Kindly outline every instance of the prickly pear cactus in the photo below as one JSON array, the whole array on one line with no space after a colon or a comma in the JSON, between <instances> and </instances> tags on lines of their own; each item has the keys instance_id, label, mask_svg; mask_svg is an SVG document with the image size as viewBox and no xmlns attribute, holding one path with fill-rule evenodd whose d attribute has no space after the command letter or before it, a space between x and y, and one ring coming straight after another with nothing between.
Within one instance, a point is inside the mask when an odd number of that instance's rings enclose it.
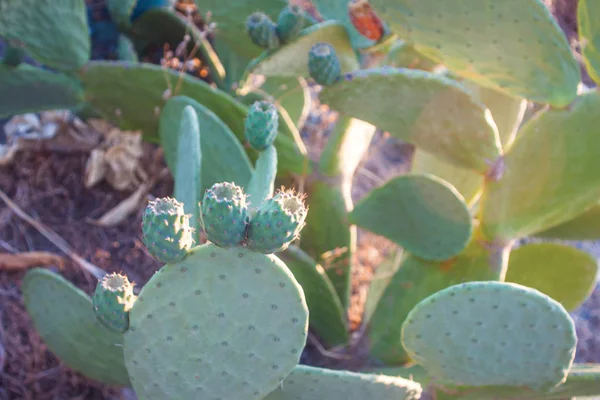
<instances>
[{"instance_id":1,"label":"prickly pear cactus","mask_svg":"<svg viewBox=\"0 0 600 400\"><path fill-rule=\"evenodd\" d=\"M597 16L600 11L600 7L597 1L591 0L579 0L577 14L577 18L581 48L584 63L589 74L596 83L600 85L600 23Z\"/></svg>"},{"instance_id":2,"label":"prickly pear cactus","mask_svg":"<svg viewBox=\"0 0 600 400\"><path fill-rule=\"evenodd\" d=\"M600 203L597 203L587 209L576 217L568 221L550 228L541 232L536 233L534 236L540 238L552 239L573 240L583 241L592 240L600 240Z\"/></svg>"},{"instance_id":3,"label":"prickly pear cactus","mask_svg":"<svg viewBox=\"0 0 600 400\"><path fill-rule=\"evenodd\" d=\"M45 269L37 268L27 272L21 287L27 312L32 319L36 330L50 350L63 362L72 369L92 379L111 385L129 386L129 377L125 365L123 351L123 336L119 333L109 330L99 322L94 314L92 302L89 296L59 275Z\"/></svg>"},{"instance_id":4,"label":"prickly pear cactus","mask_svg":"<svg viewBox=\"0 0 600 400\"><path fill-rule=\"evenodd\" d=\"M248 185L248 194L250 205L250 215L254 214L255 211L260 208L265 201L273 196L277 169L277 153L275 147L269 146L262 151L256 163L255 170L251 179Z\"/></svg>"},{"instance_id":5,"label":"prickly pear cactus","mask_svg":"<svg viewBox=\"0 0 600 400\"><path fill-rule=\"evenodd\" d=\"M286 249L294 240L298 238L299 233L304 226L304 222L308 211L304 203L304 198L300 195L288 190L282 190L266 201L256 211L253 215L248 228L247 239L247 246L257 252L268 254L278 252Z\"/></svg>"},{"instance_id":6,"label":"prickly pear cactus","mask_svg":"<svg viewBox=\"0 0 600 400\"><path fill-rule=\"evenodd\" d=\"M261 12L255 12L249 16L246 23L246 30L253 43L258 46L265 49L272 49L279 46L280 42L277 34L276 25L267 15Z\"/></svg>"},{"instance_id":7,"label":"prickly pear cactus","mask_svg":"<svg viewBox=\"0 0 600 400\"><path fill-rule=\"evenodd\" d=\"M540 391L552 389L565 382L574 358L577 339L573 320L560 304L537 290L516 284L499 282L470 282L449 287L423 300L409 314L402 327L402 343L412 359L427 369L429 374L441 384L477 386L487 386L498 385L527 387Z\"/></svg>"},{"instance_id":8,"label":"prickly pear cactus","mask_svg":"<svg viewBox=\"0 0 600 400\"><path fill-rule=\"evenodd\" d=\"M210 243L194 248L183 261L167 265L154 275L143 288L135 305L130 313L130 327L124 336L126 363L134 390L139 397L150 400L183 399L202 397L229 400L245 399L258 400L277 388L297 365L306 341L308 325L308 312L302 289L284 263L273 255L264 255L239 247L223 249Z\"/></svg>"},{"instance_id":9,"label":"prickly pear cactus","mask_svg":"<svg viewBox=\"0 0 600 400\"><path fill-rule=\"evenodd\" d=\"M164 263L175 262L184 258L194 243L193 233L189 226L189 217L184 213L183 204L172 198L159 198L149 202L143 215L142 224L142 238L143 242L152 256L159 261Z\"/></svg>"},{"instance_id":10,"label":"prickly pear cactus","mask_svg":"<svg viewBox=\"0 0 600 400\"><path fill-rule=\"evenodd\" d=\"M328 86L333 84L341 78L341 68L339 59L333 47L329 43L321 42L312 46L309 52L308 67L310 76L320 85Z\"/></svg>"},{"instance_id":11,"label":"prickly pear cactus","mask_svg":"<svg viewBox=\"0 0 600 400\"><path fill-rule=\"evenodd\" d=\"M366 399L381 400L393 399L398 400L416 400L421 398L422 388L418 383L411 380L386 376L325 369L299 365L291 373L283 382L282 386L267 396L264 400L314 400L317 396L331 400L362 400Z\"/></svg>"},{"instance_id":12,"label":"prickly pear cactus","mask_svg":"<svg viewBox=\"0 0 600 400\"><path fill-rule=\"evenodd\" d=\"M108 328L117 332L123 333L129 328L129 312L135 301L136 297L133 293L133 286L126 276L116 273L111 273L100 279L98 283L92 299L95 314L101 323Z\"/></svg>"},{"instance_id":13,"label":"prickly pear cactus","mask_svg":"<svg viewBox=\"0 0 600 400\"><path fill-rule=\"evenodd\" d=\"M254 149L260 151L273 144L278 131L279 125L278 112L275 105L267 101L256 101L250 108L247 116L244 122L244 130L245 138Z\"/></svg>"},{"instance_id":14,"label":"prickly pear cactus","mask_svg":"<svg viewBox=\"0 0 600 400\"><path fill-rule=\"evenodd\" d=\"M376 42L382 39L385 32L384 24L371 7L368 0L351 0L348 4L348 12L351 23L361 35Z\"/></svg>"},{"instance_id":15,"label":"prickly pear cactus","mask_svg":"<svg viewBox=\"0 0 600 400\"><path fill-rule=\"evenodd\" d=\"M240 245L244 239L248 225L248 210L247 197L242 188L231 182L224 182L215 184L205 192L201 206L202 225L207 237L209 241L220 247L230 247Z\"/></svg>"},{"instance_id":16,"label":"prickly pear cactus","mask_svg":"<svg viewBox=\"0 0 600 400\"><path fill-rule=\"evenodd\" d=\"M303 28L306 22L303 9L299 6L290 4L281 11L278 17L277 22L276 31L281 43L286 44L291 40L295 39Z\"/></svg>"}]
</instances>

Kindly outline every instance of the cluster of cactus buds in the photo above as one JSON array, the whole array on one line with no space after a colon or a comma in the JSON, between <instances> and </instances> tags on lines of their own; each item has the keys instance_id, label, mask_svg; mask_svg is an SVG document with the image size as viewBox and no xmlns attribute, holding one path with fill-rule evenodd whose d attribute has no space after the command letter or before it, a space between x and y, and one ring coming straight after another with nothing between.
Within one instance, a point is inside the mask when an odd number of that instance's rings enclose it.
<instances>
[{"instance_id":1,"label":"cluster of cactus buds","mask_svg":"<svg viewBox=\"0 0 600 400\"><path fill-rule=\"evenodd\" d=\"M288 43L296 38L304 27L306 21L303 9L296 5L289 5L280 12L277 23L273 22L269 16L262 12L256 12L250 15L246 21L246 31L253 43L260 47L267 49L272 49L278 47L279 45Z\"/></svg>"}]
</instances>

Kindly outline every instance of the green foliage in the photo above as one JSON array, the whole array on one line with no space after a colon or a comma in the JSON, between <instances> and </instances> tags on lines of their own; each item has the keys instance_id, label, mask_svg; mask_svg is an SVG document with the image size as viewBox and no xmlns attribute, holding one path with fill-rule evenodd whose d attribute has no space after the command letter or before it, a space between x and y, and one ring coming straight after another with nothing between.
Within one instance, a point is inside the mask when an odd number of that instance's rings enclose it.
<instances>
[{"instance_id":1,"label":"green foliage","mask_svg":"<svg viewBox=\"0 0 600 400\"><path fill-rule=\"evenodd\" d=\"M27 272L21 287L27 312L32 319L36 330L50 350L68 367L92 379L112 385L129 386L129 379L124 360L123 349L123 338L120 333L109 330L99 322L94 313L91 298L59 275L44 269L36 268Z\"/></svg>"},{"instance_id":2,"label":"green foliage","mask_svg":"<svg viewBox=\"0 0 600 400\"><path fill-rule=\"evenodd\" d=\"M591 240L600 240L600 204L596 203L574 218L568 221L550 228L544 231L536 233L534 237L543 238L569 240L578 240L582 241Z\"/></svg>"},{"instance_id":3,"label":"green foliage","mask_svg":"<svg viewBox=\"0 0 600 400\"><path fill-rule=\"evenodd\" d=\"M131 18L132 13L138 2L138 0L107 0L106 5L111 17L111 19L123 28L129 26Z\"/></svg>"},{"instance_id":4,"label":"green foliage","mask_svg":"<svg viewBox=\"0 0 600 400\"><path fill-rule=\"evenodd\" d=\"M592 0L581 0L578 2L577 17L578 27L582 53L584 62L588 72L594 81L600 85L600 23L597 16L600 11L598 3Z\"/></svg>"}]
</instances>

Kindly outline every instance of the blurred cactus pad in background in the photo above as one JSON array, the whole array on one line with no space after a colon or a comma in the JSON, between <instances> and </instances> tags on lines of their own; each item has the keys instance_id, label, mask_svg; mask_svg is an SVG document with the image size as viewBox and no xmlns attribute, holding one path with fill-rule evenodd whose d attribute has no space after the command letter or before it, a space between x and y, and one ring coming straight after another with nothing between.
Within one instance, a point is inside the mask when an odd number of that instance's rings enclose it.
<instances>
[{"instance_id":1,"label":"blurred cactus pad in background","mask_svg":"<svg viewBox=\"0 0 600 400\"><path fill-rule=\"evenodd\" d=\"M58 398L256 400L578 399L600 397L600 312L597 292L600 227L600 1L484 0L238 0L154 1L132 0L0 0L0 111L5 133L0 136L0 180L4 221L19 217L55 246L41 256L26 230L3 222L0 267L15 312L2 312L12 326L25 323L26 341L60 367L51 390L28 376L45 376L6 345L9 373L0 398L40 398L47 390ZM49 162L31 167L27 157L51 156L58 165L77 152L79 161L68 168L60 190L41 183ZM44 211L71 218L44 225L36 209L29 215L18 206L27 187L45 189L31 199L49 199ZM72 234L65 240L50 228ZM48 113L65 117L57 123Z\"/></svg>"}]
</instances>

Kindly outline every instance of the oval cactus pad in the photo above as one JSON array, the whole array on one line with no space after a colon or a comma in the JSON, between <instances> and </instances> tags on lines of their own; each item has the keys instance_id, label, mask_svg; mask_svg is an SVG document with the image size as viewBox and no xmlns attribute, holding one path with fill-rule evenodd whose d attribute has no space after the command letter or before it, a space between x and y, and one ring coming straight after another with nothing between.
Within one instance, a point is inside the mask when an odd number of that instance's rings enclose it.
<instances>
[{"instance_id":1,"label":"oval cactus pad","mask_svg":"<svg viewBox=\"0 0 600 400\"><path fill-rule=\"evenodd\" d=\"M209 243L192 249L184 260L175 264L168 264L152 277L142 290L130 315L130 328L125 335L125 356L133 387L138 396L148 400L169 398L185 399L200 398L229 400L248 399L260 399L275 389L297 364L306 341L308 324L308 311L302 289L284 263L274 256L255 253L242 248L219 248Z\"/></svg>"},{"instance_id":2,"label":"oval cactus pad","mask_svg":"<svg viewBox=\"0 0 600 400\"><path fill-rule=\"evenodd\" d=\"M577 13L579 34L583 59L588 73L597 84L600 84L600 21L598 18L600 11L600 2L593 0L579 0Z\"/></svg>"},{"instance_id":3,"label":"oval cactus pad","mask_svg":"<svg viewBox=\"0 0 600 400\"><path fill-rule=\"evenodd\" d=\"M590 207L583 213L568 221L541 232L536 233L534 237L550 239L575 240L581 241L594 240L600 240L600 202Z\"/></svg>"},{"instance_id":4,"label":"oval cactus pad","mask_svg":"<svg viewBox=\"0 0 600 400\"><path fill-rule=\"evenodd\" d=\"M309 77L308 62L309 51L314 44L321 42L326 42L333 46L341 65L341 69L343 73L351 72L359 69L359 62L349 40L348 33L342 24L332 21L327 21L307 28L300 32L300 36L293 41L279 48L274 52L268 52L254 61L251 69L253 73L269 76L300 76Z\"/></svg>"},{"instance_id":5,"label":"oval cactus pad","mask_svg":"<svg viewBox=\"0 0 600 400\"><path fill-rule=\"evenodd\" d=\"M568 41L549 11L541 0L469 0L450 3L444 0L371 0L373 7L390 25L391 29L415 44L418 51L442 63L453 72L487 87L494 87L519 97L542 103L548 103L558 107L567 105L576 97L580 76L579 67L570 49Z\"/></svg>"},{"instance_id":6,"label":"oval cactus pad","mask_svg":"<svg viewBox=\"0 0 600 400\"><path fill-rule=\"evenodd\" d=\"M402 342L412 359L427 369L431 377L445 383L456 385L485 386L499 385L528 387L534 390L549 390L564 382L574 358L577 339L573 320L560 304L537 290L516 284L490 281L465 283L449 287L423 300L409 314L402 328Z\"/></svg>"},{"instance_id":7,"label":"oval cactus pad","mask_svg":"<svg viewBox=\"0 0 600 400\"><path fill-rule=\"evenodd\" d=\"M129 378L125 365L123 353L123 335L109 330L99 322L94 313L92 301L89 296L59 275L44 269L31 269L26 275L21 285L26 309L33 321L36 330L50 350L63 362L72 369L89 378L111 385L129 386Z\"/></svg>"},{"instance_id":8,"label":"oval cactus pad","mask_svg":"<svg viewBox=\"0 0 600 400\"><path fill-rule=\"evenodd\" d=\"M383 236L402 246L410 252L426 260L439 261L447 259L456 255L465 248L472 234L471 216L462 196L448 183L434 176L412 174L398 177L389 181L384 185L372 191L358 203L350 214L350 221L358 226Z\"/></svg>"},{"instance_id":9,"label":"oval cactus pad","mask_svg":"<svg viewBox=\"0 0 600 400\"><path fill-rule=\"evenodd\" d=\"M424 71L387 67L382 67L348 73L338 83L324 88L320 94L320 100L342 114L354 117L370 123L398 138L409 142L456 165L476 170L483 173L500 154L500 144L497 129L485 106L470 95L468 91L455 81L444 76Z\"/></svg>"},{"instance_id":10,"label":"oval cactus pad","mask_svg":"<svg viewBox=\"0 0 600 400\"><path fill-rule=\"evenodd\" d=\"M397 377L374 374L369 374L326 369L299 365L292 372L283 382L282 386L267 396L264 400L313 400L317 399L338 400L386 400L390 399L399 400L419 400L423 389L420 384L414 381Z\"/></svg>"},{"instance_id":11,"label":"oval cactus pad","mask_svg":"<svg viewBox=\"0 0 600 400\"><path fill-rule=\"evenodd\" d=\"M524 125L513 145L504 157L501 176L498 181L486 183L481 200L482 230L489 239L509 240L534 234L572 219L597 202L600 197L600 157L600 136L597 128L600 124L600 92L589 92L580 96L570 109L558 110L548 110L537 115Z\"/></svg>"}]
</instances>

